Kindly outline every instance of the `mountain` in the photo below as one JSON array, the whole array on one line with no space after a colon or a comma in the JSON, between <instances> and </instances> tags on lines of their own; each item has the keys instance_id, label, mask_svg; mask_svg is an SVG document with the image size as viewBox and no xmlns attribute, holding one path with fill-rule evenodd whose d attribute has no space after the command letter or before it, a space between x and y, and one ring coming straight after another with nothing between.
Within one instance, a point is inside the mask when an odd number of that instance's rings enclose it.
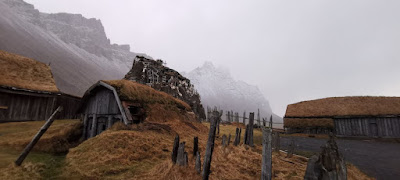
<instances>
[{"instance_id":1,"label":"mountain","mask_svg":"<svg viewBox=\"0 0 400 180\"><path fill-rule=\"evenodd\" d=\"M95 82L102 79L121 79L129 70L136 54L130 51L129 45L123 45L111 44L105 33L105 31L101 21L93 18L88 19L79 14L71 14L63 13L49 14L40 12L32 5L20 0L0 0L0 50L4 50L13 53L32 58L50 65L57 85L61 91L71 94L81 96L87 88Z\"/></svg>"},{"instance_id":2,"label":"mountain","mask_svg":"<svg viewBox=\"0 0 400 180\"><path fill-rule=\"evenodd\" d=\"M204 106L214 107L215 106L225 110L232 110L239 113L242 117L245 110L248 117L249 112L255 112L255 118L257 118L257 110L260 109L260 116L269 118L272 114L274 122L282 122L282 118L274 114L271 109L269 103L257 86L250 85L242 81L235 81L228 71L222 68L217 68L210 62L205 62L203 66L195 69L188 73L181 73L192 81L191 82L196 88L201 97L201 100Z\"/></svg>"}]
</instances>

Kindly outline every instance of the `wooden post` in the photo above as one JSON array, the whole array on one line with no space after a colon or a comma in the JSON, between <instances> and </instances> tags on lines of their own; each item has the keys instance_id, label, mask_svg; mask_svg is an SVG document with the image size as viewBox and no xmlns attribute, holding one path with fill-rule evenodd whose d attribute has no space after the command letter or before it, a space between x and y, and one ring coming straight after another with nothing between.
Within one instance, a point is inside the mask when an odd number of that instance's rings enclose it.
<instances>
[{"instance_id":1,"label":"wooden post","mask_svg":"<svg viewBox=\"0 0 400 180\"><path fill-rule=\"evenodd\" d=\"M239 128L236 128L235 139L233 145L236 146L239 144L239 139L237 138L240 138L239 133Z\"/></svg>"},{"instance_id":2,"label":"wooden post","mask_svg":"<svg viewBox=\"0 0 400 180\"><path fill-rule=\"evenodd\" d=\"M222 145L224 148L227 144L227 136L224 134L222 137Z\"/></svg>"},{"instance_id":3,"label":"wooden post","mask_svg":"<svg viewBox=\"0 0 400 180\"><path fill-rule=\"evenodd\" d=\"M231 138L231 134L229 134L228 139L227 145L229 146Z\"/></svg>"},{"instance_id":4,"label":"wooden post","mask_svg":"<svg viewBox=\"0 0 400 180\"><path fill-rule=\"evenodd\" d=\"M97 134L97 115L95 114L93 114L92 127L91 132L91 136L89 137L95 137Z\"/></svg>"},{"instance_id":5,"label":"wooden post","mask_svg":"<svg viewBox=\"0 0 400 180\"><path fill-rule=\"evenodd\" d=\"M178 164L180 166L185 166L186 159L185 158L185 142L183 142L179 144L178 152L177 157L176 164Z\"/></svg>"},{"instance_id":6,"label":"wooden post","mask_svg":"<svg viewBox=\"0 0 400 180\"><path fill-rule=\"evenodd\" d=\"M83 125L84 123L83 130L82 139L85 140L86 140L87 136L86 138L87 132L88 116L86 113L84 116Z\"/></svg>"},{"instance_id":7,"label":"wooden post","mask_svg":"<svg viewBox=\"0 0 400 180\"><path fill-rule=\"evenodd\" d=\"M266 124L266 118L262 118L263 122L263 125L265 128Z\"/></svg>"},{"instance_id":8,"label":"wooden post","mask_svg":"<svg viewBox=\"0 0 400 180\"><path fill-rule=\"evenodd\" d=\"M231 122L235 121L234 120L234 115L232 109L231 111Z\"/></svg>"},{"instance_id":9,"label":"wooden post","mask_svg":"<svg viewBox=\"0 0 400 180\"><path fill-rule=\"evenodd\" d=\"M246 144L252 147L254 146L253 139L253 131L254 117L254 113L250 113L249 120L248 128L246 128L247 138L245 141L246 141Z\"/></svg>"},{"instance_id":10,"label":"wooden post","mask_svg":"<svg viewBox=\"0 0 400 180\"><path fill-rule=\"evenodd\" d=\"M246 113L246 111L244 111L243 114L243 123L245 126Z\"/></svg>"},{"instance_id":11,"label":"wooden post","mask_svg":"<svg viewBox=\"0 0 400 180\"><path fill-rule=\"evenodd\" d=\"M280 140L279 133L277 132L273 132L273 143L274 151L279 153L280 147Z\"/></svg>"},{"instance_id":12,"label":"wooden post","mask_svg":"<svg viewBox=\"0 0 400 180\"><path fill-rule=\"evenodd\" d=\"M215 136L216 128L216 124L218 120L222 115L222 112L221 114L217 111L215 110L213 113L210 125L210 128L208 138L205 155L204 158L203 169L202 174L203 180L208 180L211 166L212 155L214 147Z\"/></svg>"},{"instance_id":13,"label":"wooden post","mask_svg":"<svg viewBox=\"0 0 400 180\"><path fill-rule=\"evenodd\" d=\"M244 144L246 144L247 146L248 142L248 138L249 124L247 124L246 127L244 137Z\"/></svg>"},{"instance_id":14,"label":"wooden post","mask_svg":"<svg viewBox=\"0 0 400 180\"><path fill-rule=\"evenodd\" d=\"M241 136L241 132L242 128L239 129L238 143L239 144L240 144Z\"/></svg>"},{"instance_id":15,"label":"wooden post","mask_svg":"<svg viewBox=\"0 0 400 180\"><path fill-rule=\"evenodd\" d=\"M179 144L179 135L177 135L174 140L173 148L171 157L173 164L176 164L178 152Z\"/></svg>"},{"instance_id":16,"label":"wooden post","mask_svg":"<svg viewBox=\"0 0 400 180\"><path fill-rule=\"evenodd\" d=\"M227 121L230 122L230 111L228 111L227 114Z\"/></svg>"},{"instance_id":17,"label":"wooden post","mask_svg":"<svg viewBox=\"0 0 400 180\"><path fill-rule=\"evenodd\" d=\"M195 168L198 174L199 173L200 175L201 171L201 159L200 152L197 151L196 157Z\"/></svg>"},{"instance_id":18,"label":"wooden post","mask_svg":"<svg viewBox=\"0 0 400 180\"><path fill-rule=\"evenodd\" d=\"M193 153L194 158L197 154L198 150L198 137L194 137Z\"/></svg>"},{"instance_id":19,"label":"wooden post","mask_svg":"<svg viewBox=\"0 0 400 180\"><path fill-rule=\"evenodd\" d=\"M271 130L273 127L272 116L271 114L270 119L269 126Z\"/></svg>"},{"instance_id":20,"label":"wooden post","mask_svg":"<svg viewBox=\"0 0 400 180\"><path fill-rule=\"evenodd\" d=\"M107 128L111 128L113 124L113 116L111 115L108 116L107 124Z\"/></svg>"},{"instance_id":21,"label":"wooden post","mask_svg":"<svg viewBox=\"0 0 400 180\"><path fill-rule=\"evenodd\" d=\"M38 141L39 141L42 136L47 130L54 121L54 118L57 113L62 111L63 109L60 105L53 113L46 122L37 133L31 141L25 148L18 158L15 162L16 166L20 166L29 153L33 148Z\"/></svg>"},{"instance_id":22,"label":"wooden post","mask_svg":"<svg viewBox=\"0 0 400 180\"><path fill-rule=\"evenodd\" d=\"M260 116L260 112L258 108L257 119L258 127L261 127Z\"/></svg>"},{"instance_id":23,"label":"wooden post","mask_svg":"<svg viewBox=\"0 0 400 180\"><path fill-rule=\"evenodd\" d=\"M271 139L271 133L272 131L273 130L262 127L263 138L262 145L263 143L262 152L262 165L261 176L261 180L271 180L272 178L272 158Z\"/></svg>"},{"instance_id":24,"label":"wooden post","mask_svg":"<svg viewBox=\"0 0 400 180\"><path fill-rule=\"evenodd\" d=\"M217 123L217 133L219 137L220 131L220 119L218 119L216 123Z\"/></svg>"}]
</instances>

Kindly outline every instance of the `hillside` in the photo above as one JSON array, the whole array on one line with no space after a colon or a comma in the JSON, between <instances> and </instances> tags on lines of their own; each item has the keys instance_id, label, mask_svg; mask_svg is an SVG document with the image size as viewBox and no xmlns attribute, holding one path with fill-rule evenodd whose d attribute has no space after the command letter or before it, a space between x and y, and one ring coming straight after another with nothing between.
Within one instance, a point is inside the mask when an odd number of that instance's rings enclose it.
<instances>
[{"instance_id":1,"label":"hillside","mask_svg":"<svg viewBox=\"0 0 400 180\"><path fill-rule=\"evenodd\" d=\"M64 13L50 14L42 13L35 9L33 5L26 3L21 0L0 0L0 50L2 50L28 57L50 65L57 85L62 92L71 94L81 96L88 87L97 81L103 79L121 79L128 71L136 54L130 52L129 45L123 45L111 44L105 33L104 28L100 21L96 19L88 19L78 14L70 14Z\"/></svg>"}]
</instances>

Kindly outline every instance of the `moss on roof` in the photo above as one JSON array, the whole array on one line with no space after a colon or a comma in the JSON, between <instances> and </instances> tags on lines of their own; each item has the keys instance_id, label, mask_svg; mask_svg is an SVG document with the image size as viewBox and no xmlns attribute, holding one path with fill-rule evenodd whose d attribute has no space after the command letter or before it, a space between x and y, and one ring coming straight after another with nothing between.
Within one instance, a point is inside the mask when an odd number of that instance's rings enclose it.
<instances>
[{"instance_id":1,"label":"moss on roof","mask_svg":"<svg viewBox=\"0 0 400 180\"><path fill-rule=\"evenodd\" d=\"M14 87L24 89L34 90L38 91L59 92L59 90L56 86L55 81L53 78L50 67L45 64L32 59L21 56L4 51L0 50L0 85L3 86Z\"/></svg>"},{"instance_id":2,"label":"moss on roof","mask_svg":"<svg viewBox=\"0 0 400 180\"><path fill-rule=\"evenodd\" d=\"M356 96L354 97L334 97L314 100L301 102L294 104L288 105L285 117L324 117L347 116L368 116L391 115L400 115L400 97L384 97L362 96Z\"/></svg>"},{"instance_id":3,"label":"moss on roof","mask_svg":"<svg viewBox=\"0 0 400 180\"><path fill-rule=\"evenodd\" d=\"M179 108L187 110L191 110L190 106L186 103L163 92L154 89L146 85L127 80L110 80L106 81L102 81L114 87L116 90L121 100L138 102L146 104L158 104L173 105Z\"/></svg>"},{"instance_id":4,"label":"moss on roof","mask_svg":"<svg viewBox=\"0 0 400 180\"><path fill-rule=\"evenodd\" d=\"M284 118L284 125L285 127L294 128L316 127L322 127L333 128L334 126L333 119L329 118Z\"/></svg>"}]
</instances>

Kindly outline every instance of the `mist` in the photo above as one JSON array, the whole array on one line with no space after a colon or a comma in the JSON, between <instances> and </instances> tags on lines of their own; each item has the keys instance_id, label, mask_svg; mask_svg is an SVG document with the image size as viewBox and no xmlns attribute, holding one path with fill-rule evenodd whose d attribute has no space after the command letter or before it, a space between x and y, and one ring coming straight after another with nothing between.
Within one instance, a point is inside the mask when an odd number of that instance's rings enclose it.
<instances>
[{"instance_id":1,"label":"mist","mask_svg":"<svg viewBox=\"0 0 400 180\"><path fill-rule=\"evenodd\" d=\"M100 19L104 25L107 35L113 43L130 44L133 52L145 53L153 57L166 61L168 66L179 71L189 71L202 65L204 61L211 61L216 65L228 68L233 77L259 87L270 103L273 111L283 117L287 105L305 100L335 96L372 95L381 96L400 96L400 70L400 51L400 20L399 1L352 0L348 1L326 1L322 0L292 1L184 1L179 0L169 1L156 1L152 0L134 1L116 0L112 1L100 0L58 0L57 2L49 0L26 0L41 11L51 13L64 12L82 14L86 17Z\"/></svg>"}]
</instances>

